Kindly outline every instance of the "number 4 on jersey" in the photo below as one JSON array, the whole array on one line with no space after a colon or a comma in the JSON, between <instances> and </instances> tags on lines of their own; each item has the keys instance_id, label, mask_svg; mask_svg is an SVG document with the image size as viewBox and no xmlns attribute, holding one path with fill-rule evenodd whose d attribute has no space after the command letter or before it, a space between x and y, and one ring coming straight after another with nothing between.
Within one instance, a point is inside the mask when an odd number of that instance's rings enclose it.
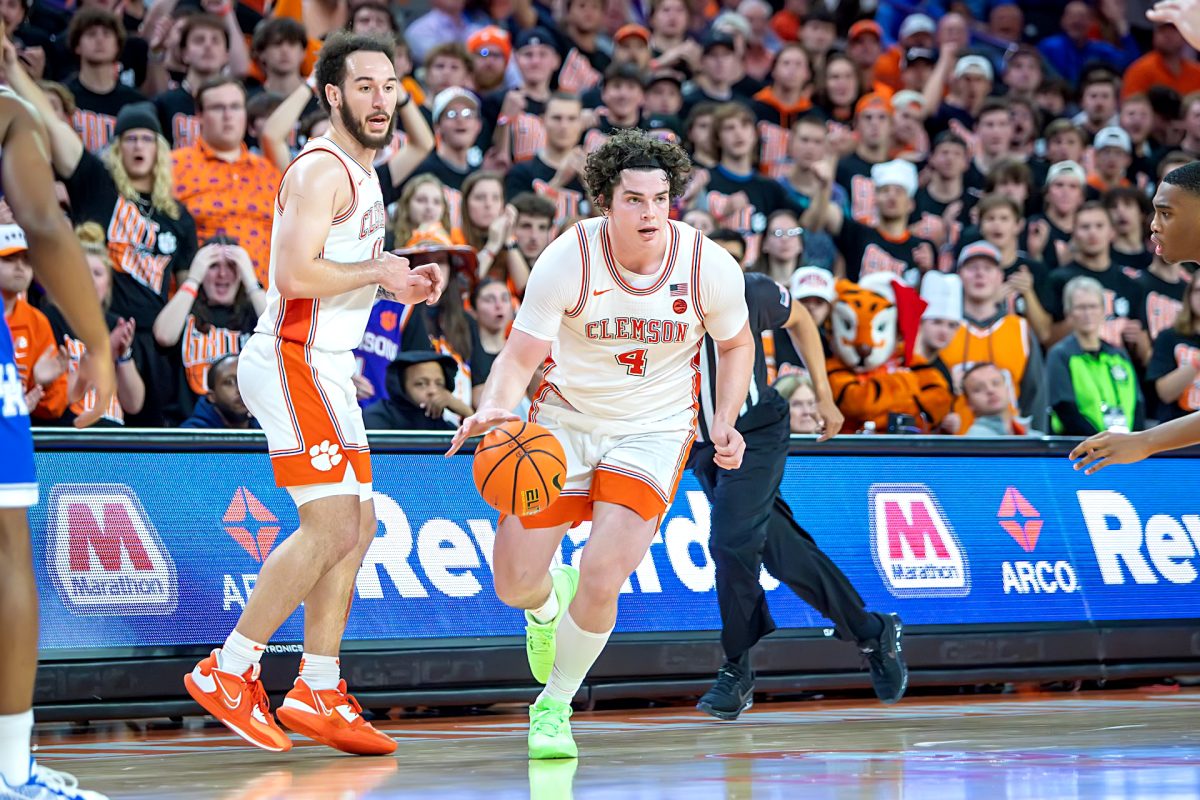
<instances>
[{"instance_id":1,"label":"number 4 on jersey","mask_svg":"<svg viewBox=\"0 0 1200 800\"><path fill-rule=\"evenodd\" d=\"M615 355L616 361L627 368L627 374L635 376L644 376L646 368L646 359L647 351L644 347Z\"/></svg>"}]
</instances>

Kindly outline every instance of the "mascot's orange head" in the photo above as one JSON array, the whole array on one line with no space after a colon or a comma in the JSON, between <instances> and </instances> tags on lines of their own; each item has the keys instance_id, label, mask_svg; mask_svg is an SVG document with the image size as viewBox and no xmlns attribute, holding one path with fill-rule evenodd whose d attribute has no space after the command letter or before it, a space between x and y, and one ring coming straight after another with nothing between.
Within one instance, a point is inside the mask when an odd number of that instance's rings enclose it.
<instances>
[{"instance_id":1,"label":"mascot's orange head","mask_svg":"<svg viewBox=\"0 0 1200 800\"><path fill-rule=\"evenodd\" d=\"M858 284L842 279L836 283L837 297L831 313L832 347L838 358L850 368L861 372L870 371L886 363L896 353L897 337L897 314L893 284L894 275L887 273L876 273L863 277Z\"/></svg>"}]
</instances>

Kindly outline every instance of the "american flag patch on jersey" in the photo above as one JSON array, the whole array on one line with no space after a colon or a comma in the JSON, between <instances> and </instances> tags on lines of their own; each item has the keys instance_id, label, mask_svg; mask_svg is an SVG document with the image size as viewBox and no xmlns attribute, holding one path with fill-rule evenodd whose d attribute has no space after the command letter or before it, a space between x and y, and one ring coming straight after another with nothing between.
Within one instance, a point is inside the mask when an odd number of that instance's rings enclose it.
<instances>
[{"instance_id":1,"label":"american flag patch on jersey","mask_svg":"<svg viewBox=\"0 0 1200 800\"><path fill-rule=\"evenodd\" d=\"M688 292L688 283L679 283L677 284L671 284L669 288L670 296L675 297L686 296Z\"/></svg>"}]
</instances>

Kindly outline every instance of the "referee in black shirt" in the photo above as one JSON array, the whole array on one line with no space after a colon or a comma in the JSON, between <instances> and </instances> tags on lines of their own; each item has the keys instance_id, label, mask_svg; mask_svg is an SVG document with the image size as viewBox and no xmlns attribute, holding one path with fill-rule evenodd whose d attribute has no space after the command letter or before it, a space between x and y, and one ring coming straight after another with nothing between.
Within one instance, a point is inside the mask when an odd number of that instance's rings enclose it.
<instances>
[{"instance_id":1,"label":"referee in black shirt","mask_svg":"<svg viewBox=\"0 0 1200 800\"><path fill-rule=\"evenodd\" d=\"M869 612L847 577L820 549L794 518L780 491L790 437L788 404L768 383L761 337L762 330L788 328L813 378L825 431L820 440L830 439L841 427L841 414L836 410L827 381L819 332L805 308L793 300L788 290L761 273L747 273L745 293L756 350L751 388L736 425L747 443L742 466L732 471L715 467L707 434L715 399L716 349L706 336L701 351L702 378L698 437L689 464L712 506L710 549L716 568L716 587L722 622L721 638L726 657L715 684L700 700L697 708L721 719L732 720L752 705L754 682L749 650L775 629L759 579L762 566L833 623L839 638L855 641L866 655L876 694L885 704L899 701L907 687L907 671L902 655L900 617Z\"/></svg>"}]
</instances>

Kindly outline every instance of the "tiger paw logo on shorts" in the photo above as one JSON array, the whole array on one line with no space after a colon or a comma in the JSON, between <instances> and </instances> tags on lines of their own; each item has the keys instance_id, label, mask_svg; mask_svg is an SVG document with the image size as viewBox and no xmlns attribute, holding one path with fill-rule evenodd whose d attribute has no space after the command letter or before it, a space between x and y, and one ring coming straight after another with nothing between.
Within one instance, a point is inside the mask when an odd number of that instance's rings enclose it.
<instances>
[{"instance_id":1,"label":"tiger paw logo on shorts","mask_svg":"<svg viewBox=\"0 0 1200 800\"><path fill-rule=\"evenodd\" d=\"M343 457L339 450L339 445L331 444L328 440L324 440L318 445L314 445L308 450L313 468L319 471L326 472L337 466L341 461Z\"/></svg>"}]
</instances>

